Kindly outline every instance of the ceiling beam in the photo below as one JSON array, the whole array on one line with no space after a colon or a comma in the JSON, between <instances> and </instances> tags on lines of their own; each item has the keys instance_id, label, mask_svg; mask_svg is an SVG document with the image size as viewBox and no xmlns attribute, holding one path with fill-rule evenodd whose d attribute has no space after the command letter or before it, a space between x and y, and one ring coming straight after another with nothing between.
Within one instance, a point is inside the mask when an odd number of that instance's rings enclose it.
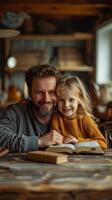
<instances>
[{"instance_id":1,"label":"ceiling beam","mask_svg":"<svg viewBox=\"0 0 112 200\"><path fill-rule=\"evenodd\" d=\"M67 16L71 15L90 16L97 16L105 10L103 9L108 9L109 7L109 5L107 4L79 4L75 5L67 4L47 4L31 3L27 3L27 4L23 2L24 3L13 3L1 4L0 7L0 12L1 14L8 11L18 12L22 12L21 11L33 14L41 15L45 14L50 15L62 15Z\"/></svg>"},{"instance_id":2,"label":"ceiling beam","mask_svg":"<svg viewBox=\"0 0 112 200\"><path fill-rule=\"evenodd\" d=\"M94 4L92 5L96 4L100 4L98 3L103 4L110 4L110 5L112 4L111 0L31 0L33 1L29 0L24 0L25 1L23 2L23 0L4 0L0 0L0 3L5 4L9 3L25 3L25 4L29 3L33 4L31 3L42 4L49 4L47 5L52 4L74 4L72 5L81 4Z\"/></svg>"}]
</instances>

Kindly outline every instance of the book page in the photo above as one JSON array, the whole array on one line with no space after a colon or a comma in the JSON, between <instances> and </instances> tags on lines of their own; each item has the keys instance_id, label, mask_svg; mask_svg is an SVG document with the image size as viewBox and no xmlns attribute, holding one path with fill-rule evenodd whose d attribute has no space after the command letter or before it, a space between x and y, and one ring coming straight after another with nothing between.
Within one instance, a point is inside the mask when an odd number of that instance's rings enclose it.
<instances>
[{"instance_id":1,"label":"book page","mask_svg":"<svg viewBox=\"0 0 112 200\"><path fill-rule=\"evenodd\" d=\"M75 149L78 147L92 147L90 146L95 147L100 147L98 143L99 142L93 141L89 141L85 142L81 142L74 145Z\"/></svg>"},{"instance_id":2,"label":"book page","mask_svg":"<svg viewBox=\"0 0 112 200\"><path fill-rule=\"evenodd\" d=\"M61 152L65 153L73 153L74 151L74 145L72 144L62 144L60 145L53 145L47 148L46 151L57 152L63 153Z\"/></svg>"},{"instance_id":3,"label":"book page","mask_svg":"<svg viewBox=\"0 0 112 200\"><path fill-rule=\"evenodd\" d=\"M103 150L102 149L98 143L97 141L89 141L85 142L81 142L76 144L75 146L75 150L73 150L77 153L84 153L99 154L104 154Z\"/></svg>"}]
</instances>

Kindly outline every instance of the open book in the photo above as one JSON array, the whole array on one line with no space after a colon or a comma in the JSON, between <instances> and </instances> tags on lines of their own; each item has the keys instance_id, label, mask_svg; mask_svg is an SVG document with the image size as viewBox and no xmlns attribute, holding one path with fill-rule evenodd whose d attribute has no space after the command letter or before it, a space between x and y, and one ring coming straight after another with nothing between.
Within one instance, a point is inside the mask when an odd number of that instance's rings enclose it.
<instances>
[{"instance_id":1,"label":"open book","mask_svg":"<svg viewBox=\"0 0 112 200\"><path fill-rule=\"evenodd\" d=\"M104 154L103 150L102 149L98 143L99 142L93 141L89 141L85 142L81 142L74 145L75 144L68 144L54 145L47 148L46 147L46 151L52 152L67 153L71 154L73 153L88 154Z\"/></svg>"}]
</instances>

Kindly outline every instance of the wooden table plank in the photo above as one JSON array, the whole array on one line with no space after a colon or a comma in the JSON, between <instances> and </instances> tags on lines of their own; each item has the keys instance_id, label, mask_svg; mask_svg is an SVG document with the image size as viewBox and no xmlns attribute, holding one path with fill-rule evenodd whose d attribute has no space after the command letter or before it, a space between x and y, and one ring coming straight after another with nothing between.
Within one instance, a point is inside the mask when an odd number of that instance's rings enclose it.
<instances>
[{"instance_id":1,"label":"wooden table plank","mask_svg":"<svg viewBox=\"0 0 112 200\"><path fill-rule=\"evenodd\" d=\"M45 199L61 200L74 199L83 200L87 199L96 200L102 198L102 200L111 200L112 188L112 150L108 150L104 155L79 155L73 154L69 156L69 162L56 165L57 164L51 164L39 163L31 162L25 159L25 154L9 154L5 156L0 159L0 200L9 199L16 199L16 192L19 199L25 199L32 200L36 199L38 193L38 199ZM6 199L8 194L10 198Z\"/></svg>"}]
</instances>

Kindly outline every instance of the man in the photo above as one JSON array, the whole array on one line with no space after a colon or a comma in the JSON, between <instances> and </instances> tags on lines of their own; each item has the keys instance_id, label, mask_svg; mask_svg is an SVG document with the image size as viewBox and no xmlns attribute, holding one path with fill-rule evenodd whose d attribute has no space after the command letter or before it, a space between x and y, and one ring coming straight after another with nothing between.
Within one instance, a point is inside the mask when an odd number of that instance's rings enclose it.
<instances>
[{"instance_id":1,"label":"man","mask_svg":"<svg viewBox=\"0 0 112 200\"><path fill-rule=\"evenodd\" d=\"M50 130L50 119L56 105L56 97L55 90L57 82L59 77L59 73L54 66L48 65L41 65L39 66L33 67L28 70L25 75L26 83L27 83L30 100L26 103L25 104L19 103L8 106L3 115L1 116L0 121L0 147L4 148L8 148L10 152L26 152L32 150L37 150L40 148L44 148L50 145L57 144L61 144L63 141L63 136L54 130Z\"/></svg>"}]
</instances>

